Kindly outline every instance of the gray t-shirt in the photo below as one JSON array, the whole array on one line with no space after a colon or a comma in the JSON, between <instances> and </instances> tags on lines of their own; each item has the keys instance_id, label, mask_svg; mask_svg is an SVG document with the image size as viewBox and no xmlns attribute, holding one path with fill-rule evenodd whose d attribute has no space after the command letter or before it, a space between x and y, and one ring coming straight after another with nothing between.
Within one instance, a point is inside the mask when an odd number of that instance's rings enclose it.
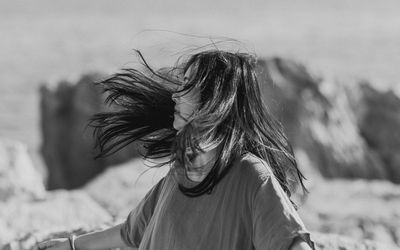
<instances>
[{"instance_id":1,"label":"gray t-shirt","mask_svg":"<svg viewBox=\"0 0 400 250\"><path fill-rule=\"evenodd\" d=\"M178 189L178 183L183 184L186 188L199 184L191 180L177 168L173 168L148 192L135 209L130 212L121 229L121 238L130 246L143 250L190 250L194 249L205 250L248 250L252 249L275 250L287 250L295 237L300 237L307 242L313 250L314 243L298 214L281 187L268 164L252 154L248 153L241 159L235 162L233 166L214 188L211 194L204 194L198 197L187 197Z\"/></svg>"}]
</instances>

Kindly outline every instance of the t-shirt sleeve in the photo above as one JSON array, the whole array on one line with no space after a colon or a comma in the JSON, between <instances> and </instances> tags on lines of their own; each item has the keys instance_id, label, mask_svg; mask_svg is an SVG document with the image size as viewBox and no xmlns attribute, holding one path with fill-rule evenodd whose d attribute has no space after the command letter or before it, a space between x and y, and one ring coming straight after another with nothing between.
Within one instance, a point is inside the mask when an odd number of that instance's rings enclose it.
<instances>
[{"instance_id":1,"label":"t-shirt sleeve","mask_svg":"<svg viewBox=\"0 0 400 250\"><path fill-rule=\"evenodd\" d=\"M310 237L310 233L305 227L297 212L293 206L285 192L283 190L278 181L274 175L270 175L265 179L257 189L254 195L252 206L253 241L255 249L272 250L288 250L295 238L299 237L303 239L311 248L315 250L315 245Z\"/></svg>"},{"instance_id":2,"label":"t-shirt sleeve","mask_svg":"<svg viewBox=\"0 0 400 250\"><path fill-rule=\"evenodd\" d=\"M153 214L161 189L166 177L164 177L148 191L143 199L139 203L128 215L126 219L123 223L120 232L121 237L124 242L129 246L134 248L138 248L140 244L142 238L148 224Z\"/></svg>"}]
</instances>

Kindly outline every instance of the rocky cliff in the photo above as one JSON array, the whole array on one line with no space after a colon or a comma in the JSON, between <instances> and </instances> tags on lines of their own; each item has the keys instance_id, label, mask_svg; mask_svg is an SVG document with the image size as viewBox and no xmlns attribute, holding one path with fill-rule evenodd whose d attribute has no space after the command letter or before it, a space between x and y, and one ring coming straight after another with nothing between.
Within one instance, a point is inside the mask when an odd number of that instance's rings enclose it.
<instances>
[{"instance_id":1,"label":"rocky cliff","mask_svg":"<svg viewBox=\"0 0 400 250\"><path fill-rule=\"evenodd\" d=\"M93 129L87 126L90 118L94 113L105 111L109 108L104 105L105 96L103 96L101 91L94 83L101 78L98 74L84 75L77 83L61 82L55 86L43 85L40 91L41 97L41 125L43 140L41 149L44 161L48 169L47 189L57 189L61 188L70 189L81 187L91 179L103 171L108 166L120 163L128 160L138 155L134 146L128 147L113 155L107 158L94 159L98 152L95 148L95 141L93 135Z\"/></svg>"}]
</instances>

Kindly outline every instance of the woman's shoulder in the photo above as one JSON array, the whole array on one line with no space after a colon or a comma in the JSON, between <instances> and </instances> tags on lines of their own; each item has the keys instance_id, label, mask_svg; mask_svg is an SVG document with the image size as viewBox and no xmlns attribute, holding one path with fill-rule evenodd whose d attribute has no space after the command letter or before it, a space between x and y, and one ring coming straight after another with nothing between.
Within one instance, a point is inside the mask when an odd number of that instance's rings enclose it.
<instances>
[{"instance_id":1,"label":"woman's shoulder","mask_svg":"<svg viewBox=\"0 0 400 250\"><path fill-rule=\"evenodd\" d=\"M258 186L270 178L274 174L269 164L263 159L249 152L243 155L239 160L237 168L237 173L240 179L244 180L247 183L251 183Z\"/></svg>"}]
</instances>

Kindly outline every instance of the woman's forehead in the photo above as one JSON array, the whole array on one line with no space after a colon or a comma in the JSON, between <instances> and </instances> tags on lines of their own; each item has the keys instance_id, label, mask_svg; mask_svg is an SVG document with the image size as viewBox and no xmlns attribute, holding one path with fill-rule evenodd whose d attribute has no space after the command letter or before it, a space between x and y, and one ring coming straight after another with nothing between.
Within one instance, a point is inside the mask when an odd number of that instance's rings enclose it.
<instances>
[{"instance_id":1,"label":"woman's forehead","mask_svg":"<svg viewBox=\"0 0 400 250\"><path fill-rule=\"evenodd\" d=\"M177 89L178 92L182 91L185 92L190 92L194 91L196 92L198 91L198 87L196 83L192 81L195 76L196 72L197 72L198 64L197 62L194 62L189 65L188 66L187 64L182 73L184 73L182 77L182 81L183 80L180 85Z\"/></svg>"},{"instance_id":2,"label":"woman's forehead","mask_svg":"<svg viewBox=\"0 0 400 250\"><path fill-rule=\"evenodd\" d=\"M194 74L197 70L198 63L191 63L193 64L189 65L184 73L184 81L187 77L188 80L190 78L192 74Z\"/></svg>"},{"instance_id":3,"label":"woman's forehead","mask_svg":"<svg viewBox=\"0 0 400 250\"><path fill-rule=\"evenodd\" d=\"M189 80L191 73L190 69L188 69L185 73L183 77L184 82L187 82Z\"/></svg>"}]
</instances>

